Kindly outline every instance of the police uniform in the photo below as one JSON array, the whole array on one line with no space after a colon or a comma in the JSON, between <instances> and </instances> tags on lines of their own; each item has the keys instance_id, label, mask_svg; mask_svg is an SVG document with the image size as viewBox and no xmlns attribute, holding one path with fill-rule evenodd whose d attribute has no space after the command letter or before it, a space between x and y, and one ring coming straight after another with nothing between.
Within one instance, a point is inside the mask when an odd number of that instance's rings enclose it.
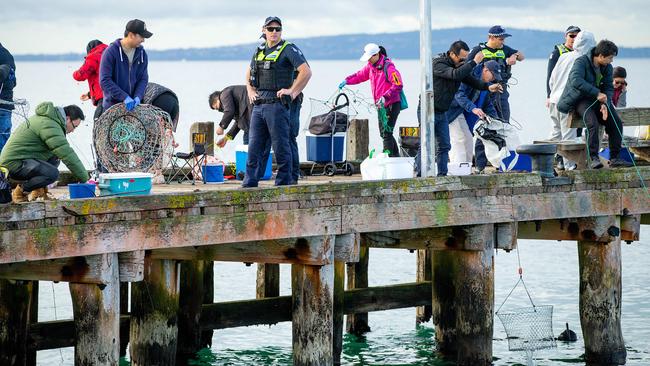
<instances>
[{"instance_id":1,"label":"police uniform","mask_svg":"<svg viewBox=\"0 0 650 366\"><path fill-rule=\"evenodd\" d=\"M481 43L472 49L467 58L467 60L471 60L478 52L482 52L484 56L482 63L491 60L495 60L500 65L502 72L502 77L504 85L503 93L492 93L493 102L500 118L507 122L510 120L509 95L507 83L511 76L511 66L506 64L506 59L517 53L518 51L506 45L504 45L502 49L496 49L488 47L486 43Z\"/></svg>"},{"instance_id":2,"label":"police uniform","mask_svg":"<svg viewBox=\"0 0 650 366\"><path fill-rule=\"evenodd\" d=\"M546 86L547 92L547 98L549 98L551 92L549 82L552 72L556 65L561 55L573 51L573 50L567 47L563 44L557 44L550 55L547 70Z\"/></svg>"},{"instance_id":3,"label":"police uniform","mask_svg":"<svg viewBox=\"0 0 650 366\"><path fill-rule=\"evenodd\" d=\"M287 185L295 183L292 172L293 159L291 139L290 110L292 102L283 101L277 97L277 91L290 88L295 80L297 68L306 62L302 52L290 42L282 40L275 46L269 47L265 44L258 47L251 61L251 85L257 89L258 97L253 107L249 135L249 147L246 176L243 182L243 187L256 187L264 171L264 165L268 159L269 139L275 155L277 164L276 185Z\"/></svg>"}]
</instances>

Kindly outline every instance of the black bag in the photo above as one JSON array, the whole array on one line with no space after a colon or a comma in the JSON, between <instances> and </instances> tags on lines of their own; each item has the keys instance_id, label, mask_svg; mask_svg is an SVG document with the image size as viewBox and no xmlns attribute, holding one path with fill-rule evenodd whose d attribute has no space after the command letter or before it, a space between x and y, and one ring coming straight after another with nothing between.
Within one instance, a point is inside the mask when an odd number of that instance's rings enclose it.
<instances>
[{"instance_id":1,"label":"black bag","mask_svg":"<svg viewBox=\"0 0 650 366\"><path fill-rule=\"evenodd\" d=\"M334 133L341 132L346 132L348 127L348 115L339 111L349 105L349 99L345 94L341 93L335 98L335 107L327 113L315 116L310 119L309 132L316 135L332 134L332 128L334 128ZM341 105L337 105L340 97L345 97L345 103Z\"/></svg>"},{"instance_id":2,"label":"black bag","mask_svg":"<svg viewBox=\"0 0 650 366\"><path fill-rule=\"evenodd\" d=\"M11 192L11 186L8 180L8 171L0 166L0 204L4 204L12 202Z\"/></svg>"}]
</instances>

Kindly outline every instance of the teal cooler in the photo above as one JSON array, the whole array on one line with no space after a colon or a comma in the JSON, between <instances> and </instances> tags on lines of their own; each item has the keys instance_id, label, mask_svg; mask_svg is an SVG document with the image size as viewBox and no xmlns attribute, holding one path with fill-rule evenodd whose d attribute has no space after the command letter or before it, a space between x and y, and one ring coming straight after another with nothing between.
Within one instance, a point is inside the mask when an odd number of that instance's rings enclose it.
<instances>
[{"instance_id":1,"label":"teal cooler","mask_svg":"<svg viewBox=\"0 0 650 366\"><path fill-rule=\"evenodd\" d=\"M248 157L248 145L238 145L236 149L236 171L235 176L239 179L245 175L246 171L246 164ZM271 179L272 175L272 163L273 151L271 150L266 166L264 174L261 180L267 180ZM240 172L242 173L240 176Z\"/></svg>"},{"instance_id":2,"label":"teal cooler","mask_svg":"<svg viewBox=\"0 0 650 366\"><path fill-rule=\"evenodd\" d=\"M340 162L344 161L343 156L346 133L344 132L338 132L333 135L328 134L320 135L316 135L309 133L304 134L306 138L307 160L309 161L321 163L330 162Z\"/></svg>"},{"instance_id":3,"label":"teal cooler","mask_svg":"<svg viewBox=\"0 0 650 366\"><path fill-rule=\"evenodd\" d=\"M107 173L99 175L99 180L100 196L120 196L143 195L149 195L152 187L152 180L153 174L136 172L131 172L129 173Z\"/></svg>"}]
</instances>

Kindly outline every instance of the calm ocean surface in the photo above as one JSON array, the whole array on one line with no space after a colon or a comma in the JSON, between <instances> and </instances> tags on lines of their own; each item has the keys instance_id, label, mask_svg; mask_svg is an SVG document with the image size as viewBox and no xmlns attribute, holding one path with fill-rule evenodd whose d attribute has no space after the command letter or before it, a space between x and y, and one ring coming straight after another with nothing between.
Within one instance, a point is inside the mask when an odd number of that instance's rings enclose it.
<instances>
[{"instance_id":1,"label":"calm ocean surface","mask_svg":"<svg viewBox=\"0 0 650 366\"><path fill-rule=\"evenodd\" d=\"M553 329L557 336L563 329L566 321L578 335L579 341L572 344L558 343L558 349L537 354L539 365L559 365L582 364L581 357L584 351L578 313L578 262L575 242L561 242L520 240L520 251L525 280L537 305L554 305ZM414 308L370 313L369 320L372 331L363 339L345 336L343 362L347 365L441 365L434 355L433 328L431 322L416 328ZM210 110L206 101L210 92L229 85L242 83L246 62L151 62L150 67L150 81L168 86L179 95L181 106L180 122L176 138L183 149L188 147L188 128L193 121L218 121L221 115ZM623 332L628 350L628 365L649 365L650 360L650 273L647 268L650 255L650 230L645 226L641 233L642 242L623 246ZM198 356L208 365L291 365L291 323L282 323L271 327L261 326L215 331L212 350L205 350ZM78 97L87 90L87 83L76 83L70 75L80 64L67 62L21 63L17 65L18 86L15 91L16 98L27 98L33 109L40 101L52 101L58 104L80 104L88 117L95 111L89 102L80 103ZM523 127L520 136L522 143L548 137L550 121L544 107L546 60L527 60L513 68L517 84L511 87L511 114ZM415 279L415 255L405 251L376 249L371 251L369 280L371 286L411 282ZM310 114L309 98L324 100L333 95L339 82L347 75L363 66L356 61L312 61L314 75L306 90L301 119L304 128ZM254 298L256 269L237 263L217 263L215 267L216 301ZM67 284L43 282L40 289L39 320L69 319L73 315ZM649 106L650 93L640 85L650 85L650 60L618 60L614 63L628 68L629 81L628 106ZM394 60L404 79L405 91L411 107L399 115L398 126L417 126L416 109L419 87L419 62ZM500 304L517 280L517 254L499 251L495 257L496 267L495 303ZM496 365L525 364L525 357L519 353L509 352L502 324L495 318L494 353ZM92 165L90 148L92 123L87 122L70 136L76 149L89 169ZM73 365L73 349L39 351L39 365ZM371 148L381 148L374 113L360 107L358 118L370 118ZM290 295L290 266L281 265L281 295ZM506 306L525 306L527 300L524 292L515 292ZM233 160L236 141L222 151L226 160ZM360 85L356 90L369 97L369 85ZM299 137L299 143L304 161L304 138Z\"/></svg>"}]
</instances>

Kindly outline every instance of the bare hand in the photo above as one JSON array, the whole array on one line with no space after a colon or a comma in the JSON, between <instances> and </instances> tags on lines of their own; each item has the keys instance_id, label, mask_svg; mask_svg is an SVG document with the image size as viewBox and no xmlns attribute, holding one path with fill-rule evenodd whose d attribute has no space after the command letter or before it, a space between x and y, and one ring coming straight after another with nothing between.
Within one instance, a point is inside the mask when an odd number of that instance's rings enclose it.
<instances>
[{"instance_id":1,"label":"bare hand","mask_svg":"<svg viewBox=\"0 0 650 366\"><path fill-rule=\"evenodd\" d=\"M473 59L476 64L478 64L483 61L484 57L485 57L483 53L481 52L477 52Z\"/></svg>"},{"instance_id":2,"label":"bare hand","mask_svg":"<svg viewBox=\"0 0 650 366\"><path fill-rule=\"evenodd\" d=\"M489 84L488 90L493 93L503 93L503 86L500 84L491 84L490 86Z\"/></svg>"},{"instance_id":3,"label":"bare hand","mask_svg":"<svg viewBox=\"0 0 650 366\"><path fill-rule=\"evenodd\" d=\"M276 96L279 98L280 98L284 95L288 95L290 96L292 101L297 97L299 93L297 93L294 91L290 89L281 89L277 92Z\"/></svg>"},{"instance_id":4,"label":"bare hand","mask_svg":"<svg viewBox=\"0 0 650 366\"><path fill-rule=\"evenodd\" d=\"M221 126L217 126L215 131L217 135L222 135L224 134L224 130Z\"/></svg>"},{"instance_id":5,"label":"bare hand","mask_svg":"<svg viewBox=\"0 0 650 366\"><path fill-rule=\"evenodd\" d=\"M514 54L507 58L506 63L509 65L515 65L517 61L517 54Z\"/></svg>"},{"instance_id":6,"label":"bare hand","mask_svg":"<svg viewBox=\"0 0 650 366\"><path fill-rule=\"evenodd\" d=\"M248 98L250 103L253 104L253 103L258 97L259 96L257 90L249 86L247 89Z\"/></svg>"},{"instance_id":7,"label":"bare hand","mask_svg":"<svg viewBox=\"0 0 650 366\"><path fill-rule=\"evenodd\" d=\"M602 103L606 103L607 101L607 95L603 93L598 93L597 100Z\"/></svg>"},{"instance_id":8,"label":"bare hand","mask_svg":"<svg viewBox=\"0 0 650 366\"><path fill-rule=\"evenodd\" d=\"M600 110L604 121L605 119L605 122L608 118L608 113L607 106L604 104L602 104L600 108Z\"/></svg>"},{"instance_id":9,"label":"bare hand","mask_svg":"<svg viewBox=\"0 0 650 366\"><path fill-rule=\"evenodd\" d=\"M224 137L220 139L216 143L218 147L223 148L226 144L228 140L226 137Z\"/></svg>"},{"instance_id":10,"label":"bare hand","mask_svg":"<svg viewBox=\"0 0 650 366\"><path fill-rule=\"evenodd\" d=\"M87 94L89 93L85 93L81 95L80 98L81 101L86 101L90 99L89 95Z\"/></svg>"},{"instance_id":11,"label":"bare hand","mask_svg":"<svg viewBox=\"0 0 650 366\"><path fill-rule=\"evenodd\" d=\"M548 109L550 106L550 100L551 99L547 98L545 104L546 108Z\"/></svg>"},{"instance_id":12,"label":"bare hand","mask_svg":"<svg viewBox=\"0 0 650 366\"><path fill-rule=\"evenodd\" d=\"M478 116L478 117L482 119L486 117L485 113L479 108L475 108L472 110L472 114L473 113Z\"/></svg>"}]
</instances>

